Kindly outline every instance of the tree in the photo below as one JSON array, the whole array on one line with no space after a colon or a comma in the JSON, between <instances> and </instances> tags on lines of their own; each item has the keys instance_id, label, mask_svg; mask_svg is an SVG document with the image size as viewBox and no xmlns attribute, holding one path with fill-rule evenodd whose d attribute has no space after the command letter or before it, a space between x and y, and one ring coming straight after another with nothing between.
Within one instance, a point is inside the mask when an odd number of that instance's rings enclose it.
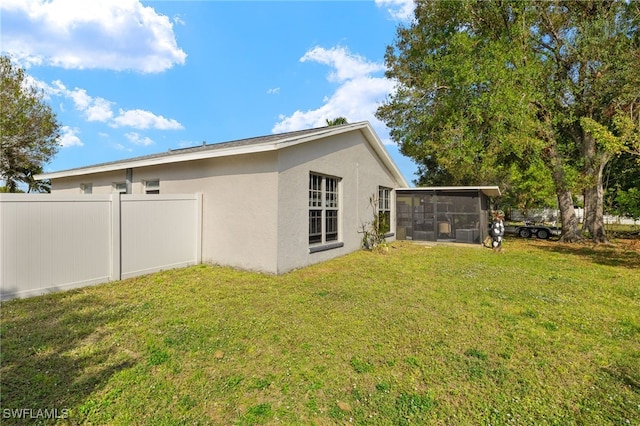
<instances>
[{"instance_id":1,"label":"tree","mask_svg":"<svg viewBox=\"0 0 640 426\"><path fill-rule=\"evenodd\" d=\"M401 151L421 164L420 172L446 178L449 184L484 184L502 182L503 188L522 189L513 183L528 175L533 177L548 176L553 183L563 226L563 241L575 241L582 238L573 206L573 192L598 183L598 174L593 171L602 165L603 144L598 141L594 156L588 147L595 139L587 125L591 120L612 130L612 103L635 98L632 68L637 66L637 12L638 3L619 1L600 2L518 1L487 2L466 0L462 1L424 1L417 4L414 21L407 27L399 27L394 47L389 45L386 54L387 76L397 81L397 89L378 110L376 115L391 128L391 136L400 146ZM606 84L600 79L605 71L611 75L606 97L600 89ZM597 49L599 37L605 37L605 47L614 51L606 54ZM592 182L587 182L586 176L595 176Z\"/></svg>"},{"instance_id":2,"label":"tree","mask_svg":"<svg viewBox=\"0 0 640 426\"><path fill-rule=\"evenodd\" d=\"M335 126L339 125L348 124L347 121L348 120L344 117L338 117L332 120L328 119L326 119L327 126Z\"/></svg>"},{"instance_id":3,"label":"tree","mask_svg":"<svg viewBox=\"0 0 640 426\"><path fill-rule=\"evenodd\" d=\"M501 204L517 208L527 217L530 210L538 208L542 208L550 206L555 206L555 193L553 183L546 167L542 163L541 159L532 159L532 165L524 171L516 165L512 165L509 175L509 180L504 180L502 186L505 193L501 200Z\"/></svg>"},{"instance_id":4,"label":"tree","mask_svg":"<svg viewBox=\"0 0 640 426\"><path fill-rule=\"evenodd\" d=\"M568 159L581 174L579 184L583 189L585 204L585 218L583 228L590 233L595 242L607 242L603 219L604 209L603 172L606 165L614 156L624 151L640 151L640 120L637 113L640 103L640 78L636 69L640 61L640 41L638 37L640 7L637 2L616 1L578 2L535 2L539 14L533 38L535 51L548 63L548 81L554 82L543 86L546 98L552 101L545 106L556 122L554 126L564 144Z\"/></svg>"},{"instance_id":5,"label":"tree","mask_svg":"<svg viewBox=\"0 0 640 426\"><path fill-rule=\"evenodd\" d=\"M13 65L9 57L1 55L0 60L1 83L0 95L0 179L4 180L8 192L17 192L19 181L29 185L29 190L35 190L44 187L34 185L33 175L41 172L43 166L58 152L59 125L55 115L47 104L43 100L42 93L26 84L24 70Z\"/></svg>"},{"instance_id":6,"label":"tree","mask_svg":"<svg viewBox=\"0 0 640 426\"><path fill-rule=\"evenodd\" d=\"M636 219L640 219L640 189L638 183L640 180L640 157L624 152L613 159L607 166L605 173L605 212L613 215L630 217Z\"/></svg>"}]
</instances>

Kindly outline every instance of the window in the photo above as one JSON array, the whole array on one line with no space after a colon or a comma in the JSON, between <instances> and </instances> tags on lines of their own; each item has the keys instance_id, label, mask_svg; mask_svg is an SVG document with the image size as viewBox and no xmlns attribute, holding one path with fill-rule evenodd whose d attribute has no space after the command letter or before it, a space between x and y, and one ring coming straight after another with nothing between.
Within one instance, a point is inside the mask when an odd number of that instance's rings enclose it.
<instances>
[{"instance_id":1,"label":"window","mask_svg":"<svg viewBox=\"0 0 640 426\"><path fill-rule=\"evenodd\" d=\"M378 205L379 231L386 233L390 232L391 226L391 188L384 187L380 186L378 189Z\"/></svg>"},{"instance_id":2,"label":"window","mask_svg":"<svg viewBox=\"0 0 640 426\"><path fill-rule=\"evenodd\" d=\"M159 180L151 180L149 181L145 181L144 184L145 190L145 194L158 194L160 193L160 189Z\"/></svg>"},{"instance_id":3,"label":"window","mask_svg":"<svg viewBox=\"0 0 640 426\"><path fill-rule=\"evenodd\" d=\"M339 179L334 177L330 177L314 174L310 174L309 179L309 244L316 244L329 243L338 241L339 233Z\"/></svg>"},{"instance_id":4,"label":"window","mask_svg":"<svg viewBox=\"0 0 640 426\"><path fill-rule=\"evenodd\" d=\"M119 193L126 194L127 192L126 182L121 182L119 183L115 183L113 184L114 192Z\"/></svg>"},{"instance_id":5,"label":"window","mask_svg":"<svg viewBox=\"0 0 640 426\"><path fill-rule=\"evenodd\" d=\"M86 184L82 184L80 185L80 189L82 194L92 194L92 184L90 183Z\"/></svg>"}]
</instances>

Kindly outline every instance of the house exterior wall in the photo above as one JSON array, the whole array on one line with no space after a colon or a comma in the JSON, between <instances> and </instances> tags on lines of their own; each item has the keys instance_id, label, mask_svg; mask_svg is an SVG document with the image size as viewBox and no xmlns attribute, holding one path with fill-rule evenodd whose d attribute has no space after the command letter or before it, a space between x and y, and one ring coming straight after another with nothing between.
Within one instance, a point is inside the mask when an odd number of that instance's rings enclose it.
<instances>
[{"instance_id":1,"label":"house exterior wall","mask_svg":"<svg viewBox=\"0 0 640 426\"><path fill-rule=\"evenodd\" d=\"M132 190L141 194L144 190L144 180L159 180L161 194L203 192L203 203L202 258L203 262L265 272L274 273L276 269L277 209L277 177L276 166L277 154L273 152L264 152L145 167L134 170Z\"/></svg>"},{"instance_id":2,"label":"house exterior wall","mask_svg":"<svg viewBox=\"0 0 640 426\"><path fill-rule=\"evenodd\" d=\"M361 248L362 234L362 225L372 220L374 212L369 204L369 197L378 194L378 187L383 186L393 189L399 186L379 160L360 132L351 132L324 139L312 144L302 144L280 150L279 162L278 209L278 273L283 273L290 270L326 260L352 252ZM323 175L340 178L339 195L339 241L344 245L326 251L310 252L309 237L309 176L311 172ZM395 203L392 198L391 233L395 232L395 216L393 215Z\"/></svg>"},{"instance_id":3,"label":"house exterior wall","mask_svg":"<svg viewBox=\"0 0 640 426\"><path fill-rule=\"evenodd\" d=\"M277 152L266 152L136 168L132 172L132 194L144 194L144 181L159 180L161 194L190 193L202 192L203 199L202 262L211 263L271 273L277 272L277 158ZM113 182L124 182L126 170L75 177L52 179L52 194L79 194L81 184L92 183L94 195L113 192Z\"/></svg>"},{"instance_id":4,"label":"house exterior wall","mask_svg":"<svg viewBox=\"0 0 640 426\"><path fill-rule=\"evenodd\" d=\"M270 273L282 273L349 253L361 248L362 226L373 219L374 212L369 203L369 197L378 194L379 185L393 189L401 186L379 158L361 131L352 131L275 150L135 168L129 172L132 194L144 194L144 181L158 180L160 194L189 193L202 192L202 262L217 264ZM310 250L309 237L309 176L310 172L339 178L339 246L323 251ZM81 192L80 185L90 183L94 194L111 193L115 182L124 182L128 172L124 170L52 179L52 192L56 194L77 194ZM395 198L392 190L391 201L391 233L395 233Z\"/></svg>"},{"instance_id":5,"label":"house exterior wall","mask_svg":"<svg viewBox=\"0 0 640 426\"><path fill-rule=\"evenodd\" d=\"M52 181L52 191L58 194L73 195L82 194L81 185L91 183L93 187L92 194L111 194L114 190L114 183L126 183L126 170L120 170L103 173L97 173L85 175L54 179Z\"/></svg>"}]
</instances>

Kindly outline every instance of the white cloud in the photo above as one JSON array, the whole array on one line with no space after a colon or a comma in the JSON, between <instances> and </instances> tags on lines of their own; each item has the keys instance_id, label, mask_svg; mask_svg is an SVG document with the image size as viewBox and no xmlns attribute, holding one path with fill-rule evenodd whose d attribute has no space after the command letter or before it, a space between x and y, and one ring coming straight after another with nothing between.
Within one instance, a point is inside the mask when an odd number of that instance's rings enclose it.
<instances>
[{"instance_id":1,"label":"white cloud","mask_svg":"<svg viewBox=\"0 0 640 426\"><path fill-rule=\"evenodd\" d=\"M275 87L277 88L271 88L267 90L267 94L279 94L280 92L280 87Z\"/></svg>"},{"instance_id":2,"label":"white cloud","mask_svg":"<svg viewBox=\"0 0 640 426\"><path fill-rule=\"evenodd\" d=\"M143 137L137 133L135 132L129 132L131 133L126 133L125 136L129 141L136 145L145 146L149 146L154 144L154 141L148 137Z\"/></svg>"},{"instance_id":3,"label":"white cloud","mask_svg":"<svg viewBox=\"0 0 640 426\"><path fill-rule=\"evenodd\" d=\"M155 115L154 113L147 111L138 109L125 111L125 110L120 109L119 114L112 122L112 127L118 127L127 126L138 129L146 129L150 128L162 130L178 130L183 129L183 126L177 121L173 119L168 119L162 116Z\"/></svg>"},{"instance_id":4,"label":"white cloud","mask_svg":"<svg viewBox=\"0 0 640 426\"><path fill-rule=\"evenodd\" d=\"M73 102L75 109L83 113L87 121L102 122L107 123L112 127L131 127L137 129L180 130L184 128L181 123L174 119L170 119L157 115L152 112L139 109L129 110L120 109L118 116L114 118L112 107L115 103L106 99L99 97L93 97L88 94L85 89L75 88L72 90L68 89L61 81L57 80L50 85L36 79L32 79L31 83L42 90L45 96L49 99L53 96L63 97L69 99Z\"/></svg>"},{"instance_id":5,"label":"white cloud","mask_svg":"<svg viewBox=\"0 0 640 426\"><path fill-rule=\"evenodd\" d=\"M161 72L177 64L184 64L186 55L177 45L172 23L168 17L157 13L152 7L142 5L139 0L102 0L98 1L58 0L3 0L0 4L0 12L3 16L3 25L0 39L3 51L9 52L25 66L46 64L71 69L95 68L117 70L133 70L143 72Z\"/></svg>"},{"instance_id":6,"label":"white cloud","mask_svg":"<svg viewBox=\"0 0 640 426\"><path fill-rule=\"evenodd\" d=\"M407 21L413 19L413 13L415 8L415 4L414 0L375 0L376 5L379 7L386 7L387 10L394 19L402 21Z\"/></svg>"},{"instance_id":7,"label":"white cloud","mask_svg":"<svg viewBox=\"0 0 640 426\"><path fill-rule=\"evenodd\" d=\"M59 144L63 147L80 146L84 145L80 139L76 134L79 133L79 129L75 128L72 128L68 126L61 126L60 131L61 129L61 134Z\"/></svg>"},{"instance_id":8,"label":"white cloud","mask_svg":"<svg viewBox=\"0 0 640 426\"><path fill-rule=\"evenodd\" d=\"M312 61L333 67L335 69L329 75L328 80L332 82L340 82L369 75L369 74L384 70L384 65L369 62L364 58L358 55L351 54L347 48L343 47L336 47L328 50L318 46L305 53L300 62Z\"/></svg>"},{"instance_id":9,"label":"white cloud","mask_svg":"<svg viewBox=\"0 0 640 426\"><path fill-rule=\"evenodd\" d=\"M182 18L180 15L176 15L178 16L174 16L172 20L173 20L174 23L181 25L185 25L186 23Z\"/></svg>"},{"instance_id":10,"label":"white cloud","mask_svg":"<svg viewBox=\"0 0 640 426\"><path fill-rule=\"evenodd\" d=\"M113 148L119 151L122 151L131 152L134 151L130 148L128 148L121 144L117 143L113 145Z\"/></svg>"},{"instance_id":11,"label":"white cloud","mask_svg":"<svg viewBox=\"0 0 640 426\"><path fill-rule=\"evenodd\" d=\"M112 102L106 100L102 98L98 97L99 98L94 98L92 104L86 108L85 113L86 111L87 120L92 121L105 122L111 119L113 115L111 108Z\"/></svg>"},{"instance_id":12,"label":"white cloud","mask_svg":"<svg viewBox=\"0 0 640 426\"><path fill-rule=\"evenodd\" d=\"M384 70L383 65L370 62L361 56L352 54L345 48L339 47L327 50L320 47L316 47L305 54L301 60L318 62L331 66L332 70L328 76L328 80L340 83L334 93L323 100L323 105L316 109L305 111L296 111L289 116L281 115L272 130L275 133L291 131L314 127L326 126L326 120L344 116L351 123L362 121L369 121L375 129L378 134L382 136L388 133L384 124L377 119L374 114L380 104L393 89L394 85L392 81L382 77L377 77L373 75ZM388 139L383 137L384 143L392 143Z\"/></svg>"},{"instance_id":13,"label":"white cloud","mask_svg":"<svg viewBox=\"0 0 640 426\"><path fill-rule=\"evenodd\" d=\"M88 108L92 102L92 98L87 94L86 90L77 88L73 89L75 90L69 91L64 91L65 94L72 99L74 103L77 110L84 110Z\"/></svg>"},{"instance_id":14,"label":"white cloud","mask_svg":"<svg viewBox=\"0 0 640 426\"><path fill-rule=\"evenodd\" d=\"M67 89L65 85L60 81L56 79L50 86L43 82L39 82L39 87L41 87L47 97L56 96L61 96L72 100L75 109L84 113L86 121L90 121L107 122L112 118L113 114L111 107L114 103L100 97L95 98L87 94L85 89L76 88L72 90Z\"/></svg>"}]
</instances>

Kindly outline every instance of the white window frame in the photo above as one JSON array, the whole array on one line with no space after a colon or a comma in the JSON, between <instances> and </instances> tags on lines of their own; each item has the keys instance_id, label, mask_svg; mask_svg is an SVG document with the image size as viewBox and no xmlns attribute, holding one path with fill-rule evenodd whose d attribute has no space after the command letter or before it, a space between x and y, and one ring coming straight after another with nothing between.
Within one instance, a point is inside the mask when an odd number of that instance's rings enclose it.
<instances>
[{"instance_id":1,"label":"white window frame","mask_svg":"<svg viewBox=\"0 0 640 426\"><path fill-rule=\"evenodd\" d=\"M126 182L114 182L113 185L113 192L116 193L126 194L127 192L127 187Z\"/></svg>"},{"instance_id":2,"label":"white window frame","mask_svg":"<svg viewBox=\"0 0 640 426\"><path fill-rule=\"evenodd\" d=\"M150 180L144 181L145 194L160 194L160 183L159 179L153 179L155 180Z\"/></svg>"},{"instance_id":3,"label":"white window frame","mask_svg":"<svg viewBox=\"0 0 640 426\"><path fill-rule=\"evenodd\" d=\"M309 175L308 195L309 194L308 206L309 212L308 218L309 228L309 245L313 246L337 243L341 240L340 226L341 222L340 199L341 187L341 178L312 172Z\"/></svg>"},{"instance_id":4,"label":"white window frame","mask_svg":"<svg viewBox=\"0 0 640 426\"><path fill-rule=\"evenodd\" d=\"M388 223L386 224L388 228L385 232L391 232L391 206L392 188L382 186L378 186L378 217L384 217L388 219Z\"/></svg>"}]
</instances>

